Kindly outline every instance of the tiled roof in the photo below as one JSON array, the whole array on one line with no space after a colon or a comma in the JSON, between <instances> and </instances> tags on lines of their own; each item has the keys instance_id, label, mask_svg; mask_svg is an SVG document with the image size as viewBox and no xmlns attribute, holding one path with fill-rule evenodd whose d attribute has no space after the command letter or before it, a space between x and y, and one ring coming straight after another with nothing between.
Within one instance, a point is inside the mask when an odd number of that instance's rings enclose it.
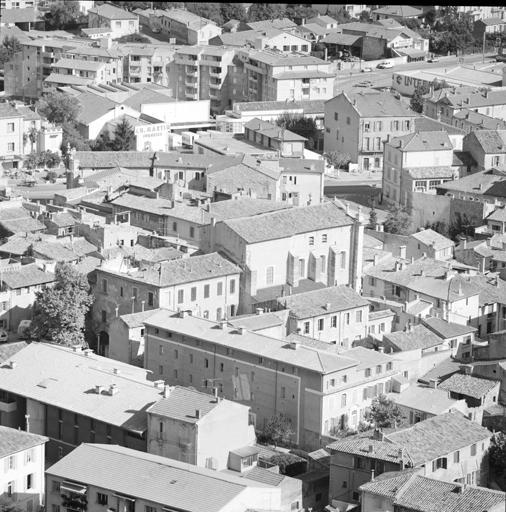
<instances>
[{"instance_id":1,"label":"tiled roof","mask_svg":"<svg viewBox=\"0 0 506 512\"><path fill-rule=\"evenodd\" d=\"M417 132L402 136L392 138L390 144L395 147L399 148L403 151L412 151L416 152L425 151L431 151L444 150L449 151L454 148L446 131L437 131L421 132L417 131Z\"/></svg>"},{"instance_id":2,"label":"tiled roof","mask_svg":"<svg viewBox=\"0 0 506 512\"><path fill-rule=\"evenodd\" d=\"M133 432L142 433L147 429L146 408L162 398L161 391L146 379L146 371L126 364L93 354L86 356L60 346L33 342L10 359L17 361L17 366L12 369L4 365L0 367L0 379L2 389L8 392L83 415ZM113 395L94 393L95 385L103 385L107 391L112 384L117 385L117 393ZM113 373L115 368L123 372L119 374Z\"/></svg>"},{"instance_id":3,"label":"tiled roof","mask_svg":"<svg viewBox=\"0 0 506 512\"><path fill-rule=\"evenodd\" d=\"M28 106L18 105L17 110L23 117L24 120L27 120L31 121L36 120L40 120L42 119L40 115L33 110Z\"/></svg>"},{"instance_id":4,"label":"tiled roof","mask_svg":"<svg viewBox=\"0 0 506 512\"><path fill-rule=\"evenodd\" d=\"M18 341L20 342L6 343L0 344L0 364L3 364L4 361L14 356L18 352L24 348L29 344L24 341Z\"/></svg>"},{"instance_id":5,"label":"tiled roof","mask_svg":"<svg viewBox=\"0 0 506 512\"><path fill-rule=\"evenodd\" d=\"M477 163L473 156L469 152L465 151L460 151L454 150L453 157L452 166L476 166ZM506 128L506 122L505 125Z\"/></svg>"},{"instance_id":6,"label":"tiled roof","mask_svg":"<svg viewBox=\"0 0 506 512\"><path fill-rule=\"evenodd\" d=\"M456 373L461 371L460 368L462 363L454 360L449 356L438 364L428 372L418 379L421 382L429 383L431 379L443 380Z\"/></svg>"},{"instance_id":7,"label":"tiled roof","mask_svg":"<svg viewBox=\"0 0 506 512\"><path fill-rule=\"evenodd\" d=\"M359 92L357 93L342 93L348 100L362 117L418 117L417 113L410 109L409 105L387 92L373 92L363 93ZM355 105L352 104L356 101Z\"/></svg>"},{"instance_id":8,"label":"tiled roof","mask_svg":"<svg viewBox=\"0 0 506 512\"><path fill-rule=\"evenodd\" d=\"M8 272L4 272L2 276L2 283L12 289L16 289L50 283L54 281L54 274L45 272L41 270L34 264L30 265L27 265L18 270L12 270Z\"/></svg>"},{"instance_id":9,"label":"tiled roof","mask_svg":"<svg viewBox=\"0 0 506 512\"><path fill-rule=\"evenodd\" d=\"M391 395L392 399L399 405L403 406L434 415L444 414L457 404L457 400L449 397L449 393L442 388L434 388L424 385L418 384L414 384L399 394L395 393Z\"/></svg>"},{"instance_id":10,"label":"tiled roof","mask_svg":"<svg viewBox=\"0 0 506 512\"><path fill-rule=\"evenodd\" d=\"M301 70L283 71L283 72L272 75L272 79L277 80L290 80L308 78L313 78L311 79L320 78L331 78L337 76L333 73L330 73L319 70L313 70L309 69L307 70L303 69Z\"/></svg>"},{"instance_id":11,"label":"tiled roof","mask_svg":"<svg viewBox=\"0 0 506 512\"><path fill-rule=\"evenodd\" d=\"M506 197L506 173L494 168L466 176L456 180L449 181L438 186L436 189L460 192L464 193L468 192L474 195L489 195L497 197ZM474 134L482 132L474 131Z\"/></svg>"},{"instance_id":12,"label":"tiled roof","mask_svg":"<svg viewBox=\"0 0 506 512\"><path fill-rule=\"evenodd\" d=\"M328 63L318 58L294 53L282 52L274 53L270 51L258 50L252 50L248 53L250 58L263 63L274 66L285 66L322 65L328 65Z\"/></svg>"},{"instance_id":13,"label":"tiled roof","mask_svg":"<svg viewBox=\"0 0 506 512\"><path fill-rule=\"evenodd\" d=\"M385 436L389 441L405 447L408 451L415 465L428 462L473 444L491 437L493 433L474 422L469 420L459 412L451 412L429 418L410 427L398 430Z\"/></svg>"},{"instance_id":14,"label":"tiled roof","mask_svg":"<svg viewBox=\"0 0 506 512\"><path fill-rule=\"evenodd\" d=\"M233 510L234 504L240 503L241 495L247 487L264 487L251 481L164 457L158 456L119 446L84 443L48 469L48 475L76 481L100 488L110 490L114 493L134 497L141 501L160 504L160 508L183 510L189 512L219 512L226 509Z\"/></svg>"},{"instance_id":15,"label":"tiled roof","mask_svg":"<svg viewBox=\"0 0 506 512\"><path fill-rule=\"evenodd\" d=\"M485 153L500 154L506 153L506 130L476 130L471 133L477 140L481 147Z\"/></svg>"},{"instance_id":16,"label":"tiled roof","mask_svg":"<svg viewBox=\"0 0 506 512\"><path fill-rule=\"evenodd\" d=\"M392 310L388 309L383 310L371 311L369 314L369 321L378 320L378 319L387 318L393 316L395 316L395 314Z\"/></svg>"},{"instance_id":17,"label":"tiled roof","mask_svg":"<svg viewBox=\"0 0 506 512\"><path fill-rule=\"evenodd\" d=\"M18 256L22 256L31 245L35 254L43 257L48 260L65 261L75 261L80 256L57 241L50 241L43 239L39 241L34 241L33 238L26 238L13 236L4 244L0 248L0 252Z\"/></svg>"},{"instance_id":18,"label":"tiled roof","mask_svg":"<svg viewBox=\"0 0 506 512\"><path fill-rule=\"evenodd\" d=\"M480 20L479 21L486 25L494 25L505 24L506 22L500 18L496 17L493 17L489 18L483 18Z\"/></svg>"},{"instance_id":19,"label":"tiled roof","mask_svg":"<svg viewBox=\"0 0 506 512\"><path fill-rule=\"evenodd\" d=\"M467 133L463 130L448 124L433 119L422 115L423 116L415 118L414 123L414 132L423 132L444 131L452 135L458 134L459 135L464 135Z\"/></svg>"},{"instance_id":20,"label":"tiled roof","mask_svg":"<svg viewBox=\"0 0 506 512\"><path fill-rule=\"evenodd\" d=\"M62 58L52 65L52 67L57 69L60 68L69 69L73 69L87 71L97 71L107 64L103 62L87 61L76 59Z\"/></svg>"},{"instance_id":21,"label":"tiled roof","mask_svg":"<svg viewBox=\"0 0 506 512\"><path fill-rule=\"evenodd\" d=\"M460 108L465 108L469 109L497 105L502 105L506 104L506 90L494 90L486 92L465 92L453 94L447 93L445 89L439 94L444 94L443 98L439 97L442 103L451 105Z\"/></svg>"},{"instance_id":22,"label":"tiled roof","mask_svg":"<svg viewBox=\"0 0 506 512\"><path fill-rule=\"evenodd\" d=\"M375 24L383 26L389 28L403 28L403 24L402 26L397 20L390 18L385 18L387 19L382 19L374 21L373 24Z\"/></svg>"},{"instance_id":23,"label":"tiled roof","mask_svg":"<svg viewBox=\"0 0 506 512\"><path fill-rule=\"evenodd\" d=\"M336 286L294 295L278 298L278 302L281 306L290 310L290 314L293 315L299 319L303 319L330 314L340 311L357 308L370 305L369 301L364 298L351 288L343 285L341 286Z\"/></svg>"},{"instance_id":24,"label":"tiled roof","mask_svg":"<svg viewBox=\"0 0 506 512\"><path fill-rule=\"evenodd\" d=\"M240 335L238 328L226 326L222 329L218 323L194 316L188 316L182 319L178 313L168 310L164 310L147 320L146 324L158 328L180 333L186 336L210 341L218 346L234 349L260 357L282 362L322 374L325 374L348 368L356 367L359 363L356 359L318 350L301 345L294 349L286 342L272 337L247 331Z\"/></svg>"},{"instance_id":25,"label":"tiled roof","mask_svg":"<svg viewBox=\"0 0 506 512\"><path fill-rule=\"evenodd\" d=\"M151 413L169 418L194 424L199 422L199 419L204 417L216 408L225 403L224 399L218 402L212 394L200 392L192 389L180 386L170 387L170 393L168 397L161 400L148 409L148 413ZM200 418L196 417L196 410L200 410Z\"/></svg>"},{"instance_id":26,"label":"tiled roof","mask_svg":"<svg viewBox=\"0 0 506 512\"><path fill-rule=\"evenodd\" d=\"M405 171L414 179L441 178L453 178L456 172L449 166L427 166L429 167L405 168Z\"/></svg>"},{"instance_id":27,"label":"tiled roof","mask_svg":"<svg viewBox=\"0 0 506 512\"><path fill-rule=\"evenodd\" d=\"M288 130L283 129L282 127L276 126L266 121L262 121L261 119L255 118L244 124L244 129L249 129L256 132L266 136L267 137L283 141L306 141L307 139Z\"/></svg>"},{"instance_id":28,"label":"tiled roof","mask_svg":"<svg viewBox=\"0 0 506 512\"><path fill-rule=\"evenodd\" d=\"M285 101L275 101L253 102L234 103L234 111L246 112L257 111L287 110L287 108L295 110L302 109L305 114L324 113L325 109L324 105L326 100L300 100L288 103Z\"/></svg>"},{"instance_id":29,"label":"tiled roof","mask_svg":"<svg viewBox=\"0 0 506 512\"><path fill-rule=\"evenodd\" d=\"M46 78L45 78L44 82L49 83L61 84L74 85L85 85L89 84L93 82L93 78L86 78L75 75L62 74L56 73L52 73Z\"/></svg>"},{"instance_id":30,"label":"tiled roof","mask_svg":"<svg viewBox=\"0 0 506 512\"><path fill-rule=\"evenodd\" d=\"M348 440L337 441L326 446L326 449L332 451L332 453L338 452L356 455L366 458L371 458L381 460L395 464L399 464L402 459L406 463L413 463L408 451L404 448L392 443L368 438L355 438ZM371 447L373 448L371 452Z\"/></svg>"},{"instance_id":31,"label":"tiled roof","mask_svg":"<svg viewBox=\"0 0 506 512\"><path fill-rule=\"evenodd\" d=\"M204 255L181 259L166 261L153 265L145 270L128 273L122 273L104 269L100 269L99 272L109 273L129 280L138 281L163 288L179 284L192 282L241 273L241 269L227 260L217 253L213 253Z\"/></svg>"},{"instance_id":32,"label":"tiled roof","mask_svg":"<svg viewBox=\"0 0 506 512\"><path fill-rule=\"evenodd\" d=\"M85 125L88 125L106 114L117 106L119 104L107 98L106 98L90 92L76 96L77 100L83 107L79 116L79 122Z\"/></svg>"},{"instance_id":33,"label":"tiled roof","mask_svg":"<svg viewBox=\"0 0 506 512\"><path fill-rule=\"evenodd\" d=\"M66 212L62 212L54 214L50 217L50 221L56 225L58 227L66 227L76 225L77 221L70 213Z\"/></svg>"},{"instance_id":34,"label":"tiled roof","mask_svg":"<svg viewBox=\"0 0 506 512\"><path fill-rule=\"evenodd\" d=\"M419 325L414 326L412 331L399 331L384 334L384 338L401 351L405 351L418 349L425 350L425 349L440 345L443 343L443 339L438 336L423 325L419 324Z\"/></svg>"},{"instance_id":35,"label":"tiled roof","mask_svg":"<svg viewBox=\"0 0 506 512\"><path fill-rule=\"evenodd\" d=\"M92 8L88 10L88 13L95 13L102 17L109 19L118 20L138 20L138 16L129 12L125 10L114 6L110 4L103 4Z\"/></svg>"},{"instance_id":36,"label":"tiled roof","mask_svg":"<svg viewBox=\"0 0 506 512\"><path fill-rule=\"evenodd\" d=\"M369 368L382 364L386 364L396 360L393 356L375 350L371 350L361 346L357 346L340 354L341 356L354 359L360 362L356 369L358 370Z\"/></svg>"},{"instance_id":37,"label":"tiled roof","mask_svg":"<svg viewBox=\"0 0 506 512\"><path fill-rule=\"evenodd\" d=\"M506 209L504 208L497 208L494 212L487 217L487 220L492 220L497 221L506 222Z\"/></svg>"},{"instance_id":38,"label":"tiled roof","mask_svg":"<svg viewBox=\"0 0 506 512\"><path fill-rule=\"evenodd\" d=\"M439 385L440 389L445 390L475 398L483 398L489 392L496 387L499 387L501 381L495 381L461 373L458 373L453 375Z\"/></svg>"},{"instance_id":39,"label":"tiled roof","mask_svg":"<svg viewBox=\"0 0 506 512\"><path fill-rule=\"evenodd\" d=\"M257 466L248 472L243 477L261 483L270 485L275 487L283 483L286 478L283 474L275 473L266 469Z\"/></svg>"},{"instance_id":40,"label":"tiled roof","mask_svg":"<svg viewBox=\"0 0 506 512\"><path fill-rule=\"evenodd\" d=\"M329 34L329 32L336 30L334 29L328 29L316 23L314 23L309 22L304 25L302 25L297 28L297 32L302 33L311 33L311 32L318 35L324 35Z\"/></svg>"},{"instance_id":41,"label":"tiled roof","mask_svg":"<svg viewBox=\"0 0 506 512\"><path fill-rule=\"evenodd\" d=\"M36 8L32 8L10 9L2 8L2 17L1 21L5 24L14 23L18 23L35 22L38 20L42 19L39 12Z\"/></svg>"},{"instance_id":42,"label":"tiled roof","mask_svg":"<svg viewBox=\"0 0 506 512\"><path fill-rule=\"evenodd\" d=\"M173 9L174 10L164 11L162 15L172 20L176 21L185 25L193 30L199 30L205 26L209 24L216 25L216 23L210 20L197 15L185 10Z\"/></svg>"},{"instance_id":43,"label":"tiled roof","mask_svg":"<svg viewBox=\"0 0 506 512\"><path fill-rule=\"evenodd\" d=\"M270 313L254 314L236 316L229 320L230 325L237 327L243 327L253 332L283 325L284 323L279 314L272 312L268 312Z\"/></svg>"},{"instance_id":44,"label":"tiled roof","mask_svg":"<svg viewBox=\"0 0 506 512\"><path fill-rule=\"evenodd\" d=\"M295 342L305 346L314 348L320 350L329 351L337 354L339 350L337 345L324 342L318 340L313 338L296 333L291 333L283 338L283 339L289 342Z\"/></svg>"},{"instance_id":45,"label":"tiled roof","mask_svg":"<svg viewBox=\"0 0 506 512\"><path fill-rule=\"evenodd\" d=\"M373 480L359 487L359 490L365 492L370 493L388 498L394 498L398 492L412 477L414 473L403 471L401 472L394 472L384 473Z\"/></svg>"},{"instance_id":46,"label":"tiled roof","mask_svg":"<svg viewBox=\"0 0 506 512\"><path fill-rule=\"evenodd\" d=\"M471 326L463 325L447 321L437 317L428 317L423 320L423 323L431 330L437 334L444 339L449 339L454 337L472 333L477 331L477 329Z\"/></svg>"},{"instance_id":47,"label":"tiled roof","mask_svg":"<svg viewBox=\"0 0 506 512\"><path fill-rule=\"evenodd\" d=\"M263 21L253 22L248 22L248 25L251 29L259 31L263 31L267 30L271 28L283 29L292 28L296 28L297 24L287 18L280 19L268 20Z\"/></svg>"},{"instance_id":48,"label":"tiled roof","mask_svg":"<svg viewBox=\"0 0 506 512\"><path fill-rule=\"evenodd\" d=\"M506 121L488 116L484 114L468 109L463 109L453 114L453 118L466 121L472 124L476 125L476 129L493 130L506 130Z\"/></svg>"},{"instance_id":49,"label":"tiled roof","mask_svg":"<svg viewBox=\"0 0 506 512\"><path fill-rule=\"evenodd\" d=\"M30 213L25 209L20 207L16 208L0 209L0 225L9 232L13 233L37 231L41 231L45 229L44 224L30 216Z\"/></svg>"},{"instance_id":50,"label":"tiled roof","mask_svg":"<svg viewBox=\"0 0 506 512\"><path fill-rule=\"evenodd\" d=\"M426 229L411 235L411 236L420 242L432 246L437 250L443 249L448 247L452 247L456 244L451 240L431 229Z\"/></svg>"},{"instance_id":51,"label":"tiled roof","mask_svg":"<svg viewBox=\"0 0 506 512\"><path fill-rule=\"evenodd\" d=\"M245 217L249 217L275 211L291 208L290 204L284 202L280 202L264 199L249 198L245 197L234 200L219 201L210 204L209 212L211 216L215 218L219 221Z\"/></svg>"},{"instance_id":52,"label":"tiled roof","mask_svg":"<svg viewBox=\"0 0 506 512\"><path fill-rule=\"evenodd\" d=\"M415 17L423 15L423 10L415 8L410 6L404 5L394 5L392 6L388 6L382 7L373 11L372 10L372 14L380 14L389 16L392 15L398 16L403 18L406 17Z\"/></svg>"},{"instance_id":53,"label":"tiled roof","mask_svg":"<svg viewBox=\"0 0 506 512\"><path fill-rule=\"evenodd\" d=\"M505 493L485 488L440 481L417 475L413 479L400 488L393 503L395 508L425 512L481 512L492 509L498 511L505 507Z\"/></svg>"},{"instance_id":54,"label":"tiled roof","mask_svg":"<svg viewBox=\"0 0 506 512\"><path fill-rule=\"evenodd\" d=\"M337 44L347 46L351 46L361 39L362 39L363 35L355 35L335 32L329 34L324 38L320 41L323 43L333 44Z\"/></svg>"},{"instance_id":55,"label":"tiled roof","mask_svg":"<svg viewBox=\"0 0 506 512\"><path fill-rule=\"evenodd\" d=\"M140 112L143 105L148 104L160 104L176 102L175 98L171 96L147 89L143 89L129 98L122 103Z\"/></svg>"},{"instance_id":56,"label":"tiled roof","mask_svg":"<svg viewBox=\"0 0 506 512\"><path fill-rule=\"evenodd\" d=\"M320 21L326 24L337 24L338 22L334 19L331 17L327 15L321 15L307 20L307 23L316 23Z\"/></svg>"},{"instance_id":57,"label":"tiled roof","mask_svg":"<svg viewBox=\"0 0 506 512\"><path fill-rule=\"evenodd\" d=\"M45 443L50 440L46 437L4 426L0 426L0 460L8 456L34 447Z\"/></svg>"},{"instance_id":58,"label":"tiled roof","mask_svg":"<svg viewBox=\"0 0 506 512\"><path fill-rule=\"evenodd\" d=\"M321 204L288 209L256 216L252 218L225 221L225 224L248 243L255 243L264 241L290 237L298 234L312 232L325 229L331 229L341 226L353 225L354 220L332 202L327 202Z\"/></svg>"},{"instance_id":59,"label":"tiled roof","mask_svg":"<svg viewBox=\"0 0 506 512\"><path fill-rule=\"evenodd\" d=\"M160 311L162 309L158 308L156 309L130 314L120 315L119 317L129 328L133 328L142 327L144 324L145 320L149 318Z\"/></svg>"}]
</instances>

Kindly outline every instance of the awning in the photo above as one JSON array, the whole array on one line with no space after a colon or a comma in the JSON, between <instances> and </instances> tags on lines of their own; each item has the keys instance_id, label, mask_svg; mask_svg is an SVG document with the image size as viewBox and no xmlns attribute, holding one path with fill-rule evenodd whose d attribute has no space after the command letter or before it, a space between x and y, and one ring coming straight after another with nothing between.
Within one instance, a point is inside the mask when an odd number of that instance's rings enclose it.
<instances>
[{"instance_id":1,"label":"awning","mask_svg":"<svg viewBox=\"0 0 506 512\"><path fill-rule=\"evenodd\" d=\"M428 54L424 51L413 48L406 48L402 50L396 50L400 55L404 55L409 57L410 58L421 58L426 56Z\"/></svg>"},{"instance_id":2,"label":"awning","mask_svg":"<svg viewBox=\"0 0 506 512\"><path fill-rule=\"evenodd\" d=\"M61 491L62 490L66 490L72 492L81 494L85 494L87 490L87 486L71 482L63 482L60 486Z\"/></svg>"},{"instance_id":3,"label":"awning","mask_svg":"<svg viewBox=\"0 0 506 512\"><path fill-rule=\"evenodd\" d=\"M137 501L136 500L136 499L131 497L119 494L115 493L117 494L113 494L113 496L122 499L127 500L133 502Z\"/></svg>"}]
</instances>

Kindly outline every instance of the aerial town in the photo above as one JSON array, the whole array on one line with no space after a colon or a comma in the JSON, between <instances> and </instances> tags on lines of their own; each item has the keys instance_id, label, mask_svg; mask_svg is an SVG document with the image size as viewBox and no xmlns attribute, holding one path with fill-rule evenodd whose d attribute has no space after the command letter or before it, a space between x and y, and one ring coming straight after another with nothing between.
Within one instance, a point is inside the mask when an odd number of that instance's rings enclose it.
<instances>
[{"instance_id":1,"label":"aerial town","mask_svg":"<svg viewBox=\"0 0 506 512\"><path fill-rule=\"evenodd\" d=\"M303 4L69 0L0 0L0 512L504 512L506 508L506 7Z\"/></svg>"}]
</instances>

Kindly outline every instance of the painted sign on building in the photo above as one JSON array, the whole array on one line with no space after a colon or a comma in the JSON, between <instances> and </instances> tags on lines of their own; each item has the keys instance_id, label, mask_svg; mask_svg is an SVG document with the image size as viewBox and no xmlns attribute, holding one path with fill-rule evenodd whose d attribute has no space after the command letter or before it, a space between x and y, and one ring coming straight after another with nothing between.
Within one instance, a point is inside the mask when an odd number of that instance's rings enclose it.
<instances>
[{"instance_id":1,"label":"painted sign on building","mask_svg":"<svg viewBox=\"0 0 506 512\"><path fill-rule=\"evenodd\" d=\"M145 125L135 127L136 145L136 151L168 151L168 134L171 128L171 123L157 123L159 124Z\"/></svg>"}]
</instances>

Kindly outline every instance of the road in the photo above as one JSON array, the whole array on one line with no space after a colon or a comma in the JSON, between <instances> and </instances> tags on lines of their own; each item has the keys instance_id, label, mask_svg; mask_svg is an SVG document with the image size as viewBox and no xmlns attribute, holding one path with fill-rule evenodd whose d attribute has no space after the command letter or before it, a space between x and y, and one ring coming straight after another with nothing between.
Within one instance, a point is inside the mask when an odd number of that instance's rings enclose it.
<instances>
[{"instance_id":1,"label":"road","mask_svg":"<svg viewBox=\"0 0 506 512\"><path fill-rule=\"evenodd\" d=\"M343 200L351 201L364 206L371 207L373 198L376 207L378 204L378 197L381 192L381 187L374 187L370 185L357 184L325 186L324 191L325 197L332 198L336 197Z\"/></svg>"}]
</instances>

